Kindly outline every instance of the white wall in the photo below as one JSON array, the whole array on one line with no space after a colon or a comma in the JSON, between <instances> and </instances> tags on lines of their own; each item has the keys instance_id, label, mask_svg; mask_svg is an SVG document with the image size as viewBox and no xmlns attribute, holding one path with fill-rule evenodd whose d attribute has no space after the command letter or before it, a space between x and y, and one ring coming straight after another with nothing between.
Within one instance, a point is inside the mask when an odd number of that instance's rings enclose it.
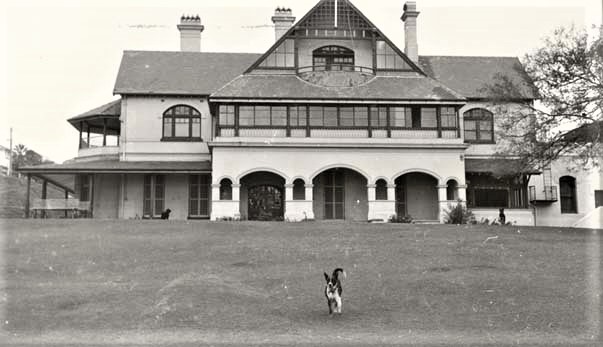
<instances>
[{"instance_id":1,"label":"white wall","mask_svg":"<svg viewBox=\"0 0 603 347\"><path fill-rule=\"evenodd\" d=\"M576 162L572 163L571 157L564 157L552 163L551 167L552 179L552 184L556 187L557 193L558 201L551 203L539 203L537 206L537 225L546 226L572 226L586 215L595 209L595 190L603 190L603 167L586 169ZM575 178L576 184L577 213L561 213L559 179L564 176L570 176ZM538 192L543 189L543 175L536 175L531 177L529 182L529 186L534 186Z\"/></svg>"},{"instance_id":2,"label":"white wall","mask_svg":"<svg viewBox=\"0 0 603 347\"><path fill-rule=\"evenodd\" d=\"M120 120L122 121L120 144L120 157L122 161L195 161L210 160L209 150L206 142L211 141L212 131L212 123L207 98L177 97L146 97L122 96L122 107ZM188 105L198 110L202 114L201 125L201 132L202 142L162 142L163 113L170 107L181 104Z\"/></svg>"}]
</instances>

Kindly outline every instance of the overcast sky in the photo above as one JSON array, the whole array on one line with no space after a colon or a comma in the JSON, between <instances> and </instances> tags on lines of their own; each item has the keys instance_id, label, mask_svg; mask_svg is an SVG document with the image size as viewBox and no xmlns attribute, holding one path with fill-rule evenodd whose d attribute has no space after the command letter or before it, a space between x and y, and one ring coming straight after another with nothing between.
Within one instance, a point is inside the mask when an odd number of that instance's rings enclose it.
<instances>
[{"instance_id":1,"label":"overcast sky","mask_svg":"<svg viewBox=\"0 0 603 347\"><path fill-rule=\"evenodd\" d=\"M0 94L0 143L8 148L9 126L14 128L14 144L21 143L54 161L61 162L77 155L78 132L65 120L118 98L112 92L123 50L152 50L171 51L179 49L179 35L176 25L181 14L199 14L205 27L202 37L202 50L209 52L246 52L261 53L274 42L274 31L270 18L277 6L290 7L298 20L319 0L222 0L218 1L184 0L92 0L86 1L10 0L0 3L0 48L1 77ZM601 23L602 0L417 0L419 53L423 55L522 56L538 47L542 38L559 26L576 25L590 30ZM400 48L404 47L403 24L400 19L404 0L351 0L354 4Z\"/></svg>"}]
</instances>

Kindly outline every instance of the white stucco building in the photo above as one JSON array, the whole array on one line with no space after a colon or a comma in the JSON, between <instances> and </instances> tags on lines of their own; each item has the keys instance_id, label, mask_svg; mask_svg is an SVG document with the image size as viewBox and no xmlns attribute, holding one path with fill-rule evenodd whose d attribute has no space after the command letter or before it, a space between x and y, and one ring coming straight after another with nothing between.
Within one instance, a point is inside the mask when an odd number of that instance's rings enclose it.
<instances>
[{"instance_id":1,"label":"white stucco building","mask_svg":"<svg viewBox=\"0 0 603 347\"><path fill-rule=\"evenodd\" d=\"M96 218L156 218L169 207L172 219L209 218L213 220L228 218L263 220L339 219L360 221L387 220L393 215L410 216L417 221L441 221L445 209L461 200L480 218L497 218L499 208L506 208L507 220L526 225L570 225L563 213L573 213L576 221L596 208L594 197L601 188L601 172L575 177L575 200L591 199L593 203L579 202L576 212L560 211L558 201L547 195L534 207L529 193L554 188L552 182L536 184L539 172L511 171L503 174L492 169L502 162L507 169L515 165L511 158L493 157L501 134L497 128L498 115L483 88L501 74L518 84L523 100L535 100L536 94L517 57L495 57L419 56L416 31L419 15L414 2L407 2L401 12L405 30L405 50L399 49L349 1L322 0L296 23L290 9L276 9L274 16L276 43L263 54L201 52L201 34L212 35L211 28L204 28L199 17L180 18L181 52L125 51L113 91L119 99L68 120L80 132L79 155L68 163L24 168L29 175L75 175L75 190L82 201L91 201L89 214Z\"/></svg>"}]
</instances>

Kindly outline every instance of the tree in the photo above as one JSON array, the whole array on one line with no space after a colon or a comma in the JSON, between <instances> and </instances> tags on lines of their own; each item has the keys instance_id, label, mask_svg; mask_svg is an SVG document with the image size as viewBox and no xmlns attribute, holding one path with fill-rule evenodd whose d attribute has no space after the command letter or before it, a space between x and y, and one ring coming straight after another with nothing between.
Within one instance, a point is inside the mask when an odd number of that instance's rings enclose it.
<instances>
[{"instance_id":1,"label":"tree","mask_svg":"<svg viewBox=\"0 0 603 347\"><path fill-rule=\"evenodd\" d=\"M599 52L603 46L603 39L590 44L587 32L570 28L558 28L551 37L545 39L542 46L533 53L525 56L522 62L525 72L533 82L540 99L536 104L522 96L523 86L503 75L497 75L493 83L485 87L493 99L493 104L501 118L500 123L502 140L498 150L499 154L518 155L526 167L544 166L563 155L572 154L580 165L598 164L595 159L603 154L601 133L603 121L602 115L603 105L603 59ZM509 102L519 105L519 109L506 107Z\"/></svg>"},{"instance_id":2,"label":"tree","mask_svg":"<svg viewBox=\"0 0 603 347\"><path fill-rule=\"evenodd\" d=\"M13 166L11 171L13 172L17 172L16 169L26 165L26 157L28 149L25 145L21 144L19 144L14 146L14 149L12 154L13 158L12 163Z\"/></svg>"}]
</instances>

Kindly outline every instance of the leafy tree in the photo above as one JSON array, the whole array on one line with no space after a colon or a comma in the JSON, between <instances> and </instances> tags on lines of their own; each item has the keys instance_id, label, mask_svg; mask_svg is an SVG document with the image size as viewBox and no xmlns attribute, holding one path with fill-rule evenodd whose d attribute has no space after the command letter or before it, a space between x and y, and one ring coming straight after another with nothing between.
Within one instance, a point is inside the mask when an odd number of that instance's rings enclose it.
<instances>
[{"instance_id":1,"label":"leafy tree","mask_svg":"<svg viewBox=\"0 0 603 347\"><path fill-rule=\"evenodd\" d=\"M18 168L26 165L26 156L28 149L25 145L21 144L17 144L19 145L15 145L13 150L12 157L13 155L12 162L12 172L16 172Z\"/></svg>"},{"instance_id":2,"label":"leafy tree","mask_svg":"<svg viewBox=\"0 0 603 347\"><path fill-rule=\"evenodd\" d=\"M495 76L494 82L485 87L493 99L493 105L500 116L500 124L502 140L498 148L499 154L511 154L520 156L524 166L531 167L545 165L565 154L573 154L581 165L598 164L593 159L603 155L601 136L603 124L602 112L603 102L603 39L590 44L587 31L571 28L558 28L550 37L544 40L542 47L524 57L522 63L528 76L533 82L539 95L539 101L535 104L530 100L526 100L523 93L525 86L502 75ZM518 107L506 107L511 103Z\"/></svg>"}]
</instances>

